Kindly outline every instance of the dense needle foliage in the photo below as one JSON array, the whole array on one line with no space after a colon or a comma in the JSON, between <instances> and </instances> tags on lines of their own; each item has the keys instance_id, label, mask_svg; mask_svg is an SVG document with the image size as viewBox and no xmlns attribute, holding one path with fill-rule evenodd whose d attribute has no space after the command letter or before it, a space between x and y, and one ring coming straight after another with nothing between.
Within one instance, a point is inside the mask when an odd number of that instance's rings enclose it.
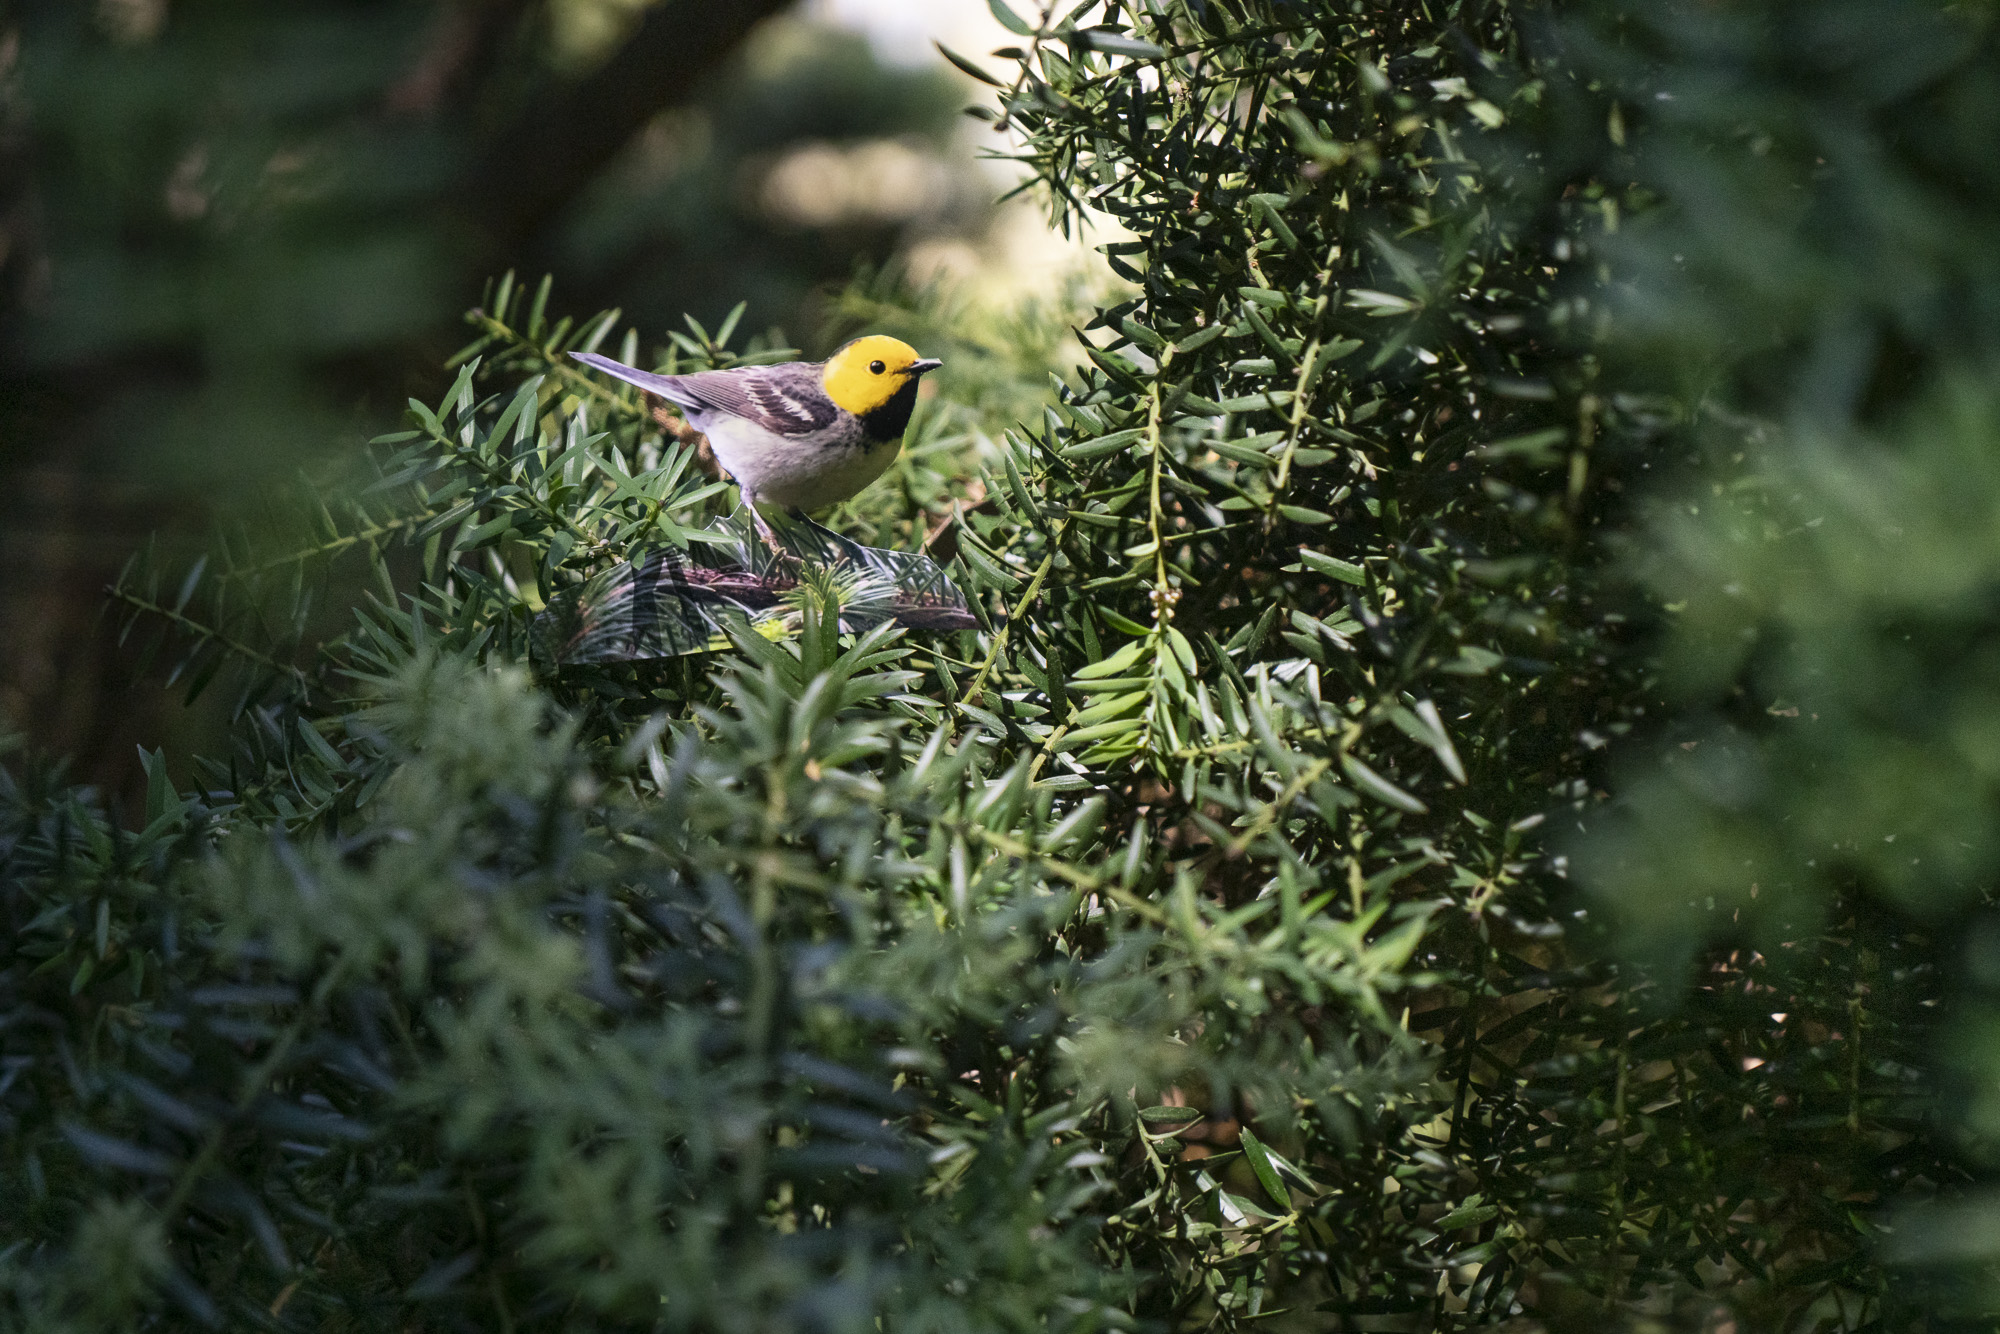
<instances>
[{"instance_id":1,"label":"dense needle foliage","mask_svg":"<svg viewBox=\"0 0 2000 1334\"><path fill-rule=\"evenodd\" d=\"M730 495L626 388L590 378L565 353L586 346L682 369L785 355L734 330L631 331L617 315L551 321L549 289L489 291L453 388L380 445L371 484L283 506L193 570L130 569L116 597L198 688L234 692L240 745L180 784L157 755L145 811L113 811L23 765L1 803L0 1328L932 1330L1628 1328L1905 1329L1925 1316L1878 1246L1893 1214L1963 1180L1935 1123L1937 947L1888 873L1803 895L1775 871L1732 901L1735 847L1663 798L1600 830L1611 756L1664 726L1681 756L1691 658L1652 652L1675 616L1735 633L1711 602L1760 586L1719 556L1738 538L1639 512L1635 496L1749 494L1777 541L1819 531L1803 481L1745 448L1778 435L1772 385L1817 404L1812 264L1812 142L1832 113L1954 84L1971 119L1996 87L1979 15L1855 1L1706 28L1504 3L1093 2L1009 21L1022 45L980 65L1064 226L1088 207L1124 225L1108 255L1129 289L1080 317L1086 357L1022 417L1067 313L1055 302L997 326L879 279L843 304L948 362L895 471L826 521L876 546L929 547L976 596L980 630L847 636L810 589L797 636L708 656L535 672L529 625L551 597L642 551L697 541ZM1804 75L1888 31L1934 56L1903 86ZM308 642L341 563L367 562L380 588L331 643ZM1940 451L1982 429L1968 388L1914 427ZM1901 383L1846 401L1891 422L1921 397ZM1779 107L1694 85L1727 62ZM1777 313L1750 326L1752 241ZM1653 552L1658 600L1624 582L1631 552ZM1764 606L1825 632L1781 582ZM1717 239L1729 203L1767 230Z\"/></svg>"}]
</instances>

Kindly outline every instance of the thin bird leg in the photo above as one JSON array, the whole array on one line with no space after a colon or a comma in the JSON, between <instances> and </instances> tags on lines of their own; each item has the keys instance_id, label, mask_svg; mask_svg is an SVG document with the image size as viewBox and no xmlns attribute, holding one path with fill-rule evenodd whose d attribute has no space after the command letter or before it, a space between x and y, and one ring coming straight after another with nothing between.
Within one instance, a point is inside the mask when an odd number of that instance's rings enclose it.
<instances>
[{"instance_id":1,"label":"thin bird leg","mask_svg":"<svg viewBox=\"0 0 2000 1334\"><path fill-rule=\"evenodd\" d=\"M760 512L755 501L746 496L744 500L744 506L750 514L753 524L767 546L778 559L780 564L795 563L796 559L791 552L780 543L767 521Z\"/></svg>"}]
</instances>

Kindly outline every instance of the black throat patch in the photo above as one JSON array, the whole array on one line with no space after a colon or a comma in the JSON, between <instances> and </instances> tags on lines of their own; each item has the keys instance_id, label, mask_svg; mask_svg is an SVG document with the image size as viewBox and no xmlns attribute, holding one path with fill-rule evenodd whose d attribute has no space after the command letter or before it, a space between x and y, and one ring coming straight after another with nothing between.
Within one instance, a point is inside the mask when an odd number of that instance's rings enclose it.
<instances>
[{"instance_id":1,"label":"black throat patch","mask_svg":"<svg viewBox=\"0 0 2000 1334\"><path fill-rule=\"evenodd\" d=\"M878 407L856 417L862 426L865 437L872 442L885 442L899 440L905 432L912 415L918 392L918 380L911 376L891 397Z\"/></svg>"}]
</instances>

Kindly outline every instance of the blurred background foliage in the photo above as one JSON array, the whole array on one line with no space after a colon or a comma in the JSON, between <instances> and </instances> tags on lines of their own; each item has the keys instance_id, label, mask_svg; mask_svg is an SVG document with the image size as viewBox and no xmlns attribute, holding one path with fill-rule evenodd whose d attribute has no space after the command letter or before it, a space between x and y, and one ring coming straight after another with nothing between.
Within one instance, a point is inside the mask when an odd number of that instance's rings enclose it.
<instances>
[{"instance_id":1,"label":"blurred background foliage","mask_svg":"<svg viewBox=\"0 0 2000 1334\"><path fill-rule=\"evenodd\" d=\"M619 303L656 330L689 313L714 325L741 299L751 329L779 328L815 353L833 336L821 289L921 248L985 242L996 190L956 129L964 81L939 68L883 63L864 34L776 0L638 5L617 0L321 0L273 7L220 0L21 0L0 11L0 534L0 715L90 778L130 787L132 745L174 725L188 744L213 744L215 717L179 717L170 697L128 690L132 667L96 629L98 593L148 531L187 539L301 467L317 472L392 421L405 394L441 388L436 366L463 340L460 316L490 276L509 267L555 274L578 310Z\"/></svg>"},{"instance_id":2,"label":"blurred background foliage","mask_svg":"<svg viewBox=\"0 0 2000 1334\"><path fill-rule=\"evenodd\" d=\"M992 8L1010 45L959 60L1064 229L1096 217L1116 287L1081 278L993 305L888 264L827 290L772 257L894 224L833 168L895 182L940 104L911 82L911 138L772 140L656 105L536 234L505 245L564 278L485 287L471 347L331 356L361 414L394 385L423 391L360 467L372 486L277 489L199 563L166 548L124 567L117 625L228 718L227 746L144 763L123 808L32 761L10 766L0 798L0 1200L0 1327L1101 1330L1909 1331L1991 1327L2000 931L1992 915L1994 347L2000 57L1991 7L1906 0L1717 4L1095 0L1069 9ZM577 371L573 346L686 367L767 355L802 318L821 342L862 326L906 333L950 363L894 471L827 521L870 542L949 558L983 620L959 635L843 637L812 595L801 634L710 659L529 671L529 625L551 598L727 504L632 393ZM546 78L572 108L660 22L709 23L662 4L538 8L473 126L505 126ZM686 256L765 255L688 296L652 251L632 230L741 131L732 197L770 229L767 250L690 237ZM772 26L737 55L823 81ZM109 7L95 29L24 26L17 89L39 30L122 51ZM441 220L486 196L457 177Z\"/></svg>"},{"instance_id":3,"label":"blurred background foliage","mask_svg":"<svg viewBox=\"0 0 2000 1334\"><path fill-rule=\"evenodd\" d=\"M2000 1046L1994 1045L1997 744L1995 530L2000 508L2000 423L1993 384L2000 361L2000 36L1991 6L1838 3L1624 11L1576 17L1559 35L1599 73L1592 114L1618 117L1616 143L1571 137L1568 159L1666 206L1648 208L1597 247L1617 279L1602 309L1606 373L1669 404L1659 443L1687 460L1682 480L1653 490L1630 540L1629 564L1661 606L1657 697L1642 744L1623 750L1610 787L1618 799L1572 842L1591 895L1627 943L1679 990L1721 950L1770 958L1788 972L1833 940L1856 957L1850 1017L1829 1026L1863 1066L1909 1059L1877 1044L1907 1031L1883 1016L1915 1001L1917 1029L1939 1035L1924 1076L1936 1100L1923 1105L1970 1173L1991 1180ZM1988 1187L1950 1208L1897 1214L1887 1257L1938 1283L1928 1300L1937 1321L1989 1324L1996 1299L1996 1210ZM1905 1171L1906 1129L1878 1140L1884 1176ZM1797 1042L1799 1017L1773 1006L1778 1030Z\"/></svg>"}]
</instances>

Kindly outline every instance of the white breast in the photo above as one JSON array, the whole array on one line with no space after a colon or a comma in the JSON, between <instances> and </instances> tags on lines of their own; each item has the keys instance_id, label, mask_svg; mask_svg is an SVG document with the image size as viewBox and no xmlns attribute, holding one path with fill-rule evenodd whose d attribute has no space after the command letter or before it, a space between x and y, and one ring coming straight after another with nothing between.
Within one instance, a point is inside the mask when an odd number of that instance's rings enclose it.
<instances>
[{"instance_id":1,"label":"white breast","mask_svg":"<svg viewBox=\"0 0 2000 1334\"><path fill-rule=\"evenodd\" d=\"M748 495L763 503L813 511L855 495L884 472L900 452L900 440L850 446L800 442L773 433L742 419L715 414L702 426L721 465Z\"/></svg>"}]
</instances>

